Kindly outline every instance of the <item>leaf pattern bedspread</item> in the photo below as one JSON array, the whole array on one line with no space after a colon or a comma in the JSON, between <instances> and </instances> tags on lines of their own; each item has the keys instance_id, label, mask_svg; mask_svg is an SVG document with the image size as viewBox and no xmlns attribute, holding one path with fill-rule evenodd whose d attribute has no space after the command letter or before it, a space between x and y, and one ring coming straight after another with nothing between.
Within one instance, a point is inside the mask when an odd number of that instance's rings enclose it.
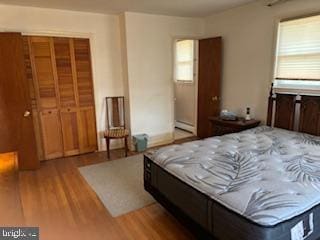
<instances>
[{"instance_id":1,"label":"leaf pattern bedspread","mask_svg":"<svg viewBox=\"0 0 320 240\"><path fill-rule=\"evenodd\" d=\"M171 145L157 150L151 154L151 159L169 172L228 208L257 223L264 226L272 226L298 215L320 203L320 137L263 126L234 134L230 134L219 137L214 137L203 140L195 141L179 145Z\"/></svg>"}]
</instances>

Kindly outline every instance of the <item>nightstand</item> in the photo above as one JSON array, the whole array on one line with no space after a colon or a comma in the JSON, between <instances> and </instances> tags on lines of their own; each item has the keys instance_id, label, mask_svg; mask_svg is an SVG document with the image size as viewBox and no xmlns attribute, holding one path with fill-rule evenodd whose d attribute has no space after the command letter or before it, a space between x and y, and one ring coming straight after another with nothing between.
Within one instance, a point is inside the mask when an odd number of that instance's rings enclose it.
<instances>
[{"instance_id":1,"label":"nightstand","mask_svg":"<svg viewBox=\"0 0 320 240\"><path fill-rule=\"evenodd\" d=\"M245 119L241 118L235 121L222 120L220 117L209 117L210 122L211 121L213 128L213 134L214 136L218 136L226 134L239 132L245 130L256 127L260 124L260 120L254 120L254 119L247 121Z\"/></svg>"}]
</instances>

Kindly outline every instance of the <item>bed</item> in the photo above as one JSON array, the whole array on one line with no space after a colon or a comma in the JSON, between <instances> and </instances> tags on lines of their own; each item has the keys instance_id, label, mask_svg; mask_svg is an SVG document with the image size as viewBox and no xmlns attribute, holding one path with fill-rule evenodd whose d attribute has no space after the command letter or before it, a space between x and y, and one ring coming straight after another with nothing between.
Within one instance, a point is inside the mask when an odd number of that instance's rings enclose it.
<instances>
[{"instance_id":1,"label":"bed","mask_svg":"<svg viewBox=\"0 0 320 240\"><path fill-rule=\"evenodd\" d=\"M241 132L177 145L171 145L146 154L144 158L144 185L146 190L153 195L155 199L181 220L201 239L208 238L250 240L285 240L319 239L320 235L320 142L319 132L320 98L313 96L299 96L287 94L270 94L269 100L267 126L262 126Z\"/></svg>"}]
</instances>

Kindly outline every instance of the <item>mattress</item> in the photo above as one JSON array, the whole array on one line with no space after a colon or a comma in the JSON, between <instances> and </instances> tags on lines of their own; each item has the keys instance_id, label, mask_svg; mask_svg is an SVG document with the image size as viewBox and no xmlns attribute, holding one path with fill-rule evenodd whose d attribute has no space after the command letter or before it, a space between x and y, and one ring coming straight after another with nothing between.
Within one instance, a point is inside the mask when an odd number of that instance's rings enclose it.
<instances>
[{"instance_id":1,"label":"mattress","mask_svg":"<svg viewBox=\"0 0 320 240\"><path fill-rule=\"evenodd\" d=\"M148 156L156 164L177 178L203 193L230 210L261 226L270 227L299 215L311 209L320 203L320 138L306 134L262 126L242 132L190 142L179 145L171 145L157 150ZM312 214L308 214L309 227L313 229ZM298 226L294 231L302 231Z\"/></svg>"}]
</instances>

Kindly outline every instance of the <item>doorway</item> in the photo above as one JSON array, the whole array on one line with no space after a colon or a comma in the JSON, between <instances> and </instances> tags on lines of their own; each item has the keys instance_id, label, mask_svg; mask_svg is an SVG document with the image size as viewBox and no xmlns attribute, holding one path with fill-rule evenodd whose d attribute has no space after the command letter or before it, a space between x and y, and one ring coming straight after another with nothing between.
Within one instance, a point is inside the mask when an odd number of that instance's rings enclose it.
<instances>
[{"instance_id":1,"label":"doorway","mask_svg":"<svg viewBox=\"0 0 320 240\"><path fill-rule=\"evenodd\" d=\"M213 126L208 118L219 115L221 101L220 96L221 88L222 66L222 37L209 38L197 40L193 39L176 39L174 42L174 74L173 78L174 100L174 113L175 139L185 138L191 136L196 136L200 138L205 138L213 136Z\"/></svg>"},{"instance_id":2,"label":"doorway","mask_svg":"<svg viewBox=\"0 0 320 240\"><path fill-rule=\"evenodd\" d=\"M174 79L173 83L174 89L174 119L175 127L174 136L175 140L191 137L197 135L197 88L198 78L197 80L198 72L198 41L193 39L176 39L174 42Z\"/></svg>"}]
</instances>

